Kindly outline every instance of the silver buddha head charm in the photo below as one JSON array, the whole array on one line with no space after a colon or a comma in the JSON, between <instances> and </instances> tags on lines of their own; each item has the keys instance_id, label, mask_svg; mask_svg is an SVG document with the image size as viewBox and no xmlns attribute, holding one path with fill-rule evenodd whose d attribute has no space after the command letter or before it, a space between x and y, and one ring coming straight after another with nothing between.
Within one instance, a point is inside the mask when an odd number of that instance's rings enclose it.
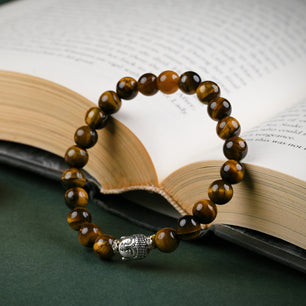
<instances>
[{"instance_id":1,"label":"silver buddha head charm","mask_svg":"<svg viewBox=\"0 0 306 306\"><path fill-rule=\"evenodd\" d=\"M119 253L122 257L122 260L126 260L135 259L133 260L143 259L149 252L153 247L153 242L151 237L146 237L145 235L141 234L135 234L131 236L124 236L119 239L114 241L112 246L115 253Z\"/></svg>"}]
</instances>

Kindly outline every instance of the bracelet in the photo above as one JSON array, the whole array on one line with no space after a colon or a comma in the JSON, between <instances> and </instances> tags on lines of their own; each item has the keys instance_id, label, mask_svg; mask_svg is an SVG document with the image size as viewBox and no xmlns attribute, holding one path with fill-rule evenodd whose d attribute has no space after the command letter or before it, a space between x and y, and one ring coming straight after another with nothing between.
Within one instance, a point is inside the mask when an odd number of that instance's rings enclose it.
<instances>
[{"instance_id":1,"label":"bracelet","mask_svg":"<svg viewBox=\"0 0 306 306\"><path fill-rule=\"evenodd\" d=\"M64 171L62 177L62 183L66 190L65 197L65 202L71 210L67 218L69 226L74 230L78 231L78 239L81 244L88 247L93 247L94 252L102 259L109 259L116 253L121 255L123 260L144 258L152 248L156 248L163 252L172 252L178 247L179 241L193 239L199 236L201 229L201 224L211 224L217 216L217 205L223 205L231 200L233 193L232 184L238 183L243 179L245 172L245 167L240 161L247 155L247 144L242 138L238 137L240 133L240 124L235 118L231 117L231 103L224 98L220 97L220 87L212 81L201 82L199 75L191 71L183 73L180 77L174 71L164 71L157 77L153 74L149 73L142 75L137 82L133 77L125 77L119 80L116 87L116 91L106 91L99 97L99 107L93 107L88 110L85 116L86 125L82 126L76 130L74 137L75 145L69 147L65 154L65 160L70 168ZM91 222L91 213L85 208L88 202L88 194L84 188L86 181L85 173L81 170L88 161L88 154L87 150L96 144L98 136L96 131L105 127L109 116L119 110L121 106L121 99L129 100L135 98L138 92L148 96L154 95L159 91L170 95L179 89L186 94L196 94L200 102L208 105L208 114L213 120L218 121L216 129L218 136L225 140L223 148L224 155L228 159L222 166L220 172L221 178L213 182L208 189L208 199L199 200L193 207L192 214L183 216L178 219L176 229L170 228L163 228L154 234L148 237L142 234L137 234L130 236L124 236L119 239L107 234L103 234L100 228L95 224Z\"/></svg>"}]
</instances>

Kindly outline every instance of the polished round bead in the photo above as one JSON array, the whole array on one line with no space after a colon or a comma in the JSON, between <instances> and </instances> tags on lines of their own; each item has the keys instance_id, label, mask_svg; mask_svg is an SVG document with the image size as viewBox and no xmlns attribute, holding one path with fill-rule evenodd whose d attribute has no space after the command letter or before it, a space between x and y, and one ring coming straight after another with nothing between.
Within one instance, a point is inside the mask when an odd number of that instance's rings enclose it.
<instances>
[{"instance_id":1,"label":"polished round bead","mask_svg":"<svg viewBox=\"0 0 306 306\"><path fill-rule=\"evenodd\" d=\"M85 166L87 164L88 160L88 154L86 150L76 146L72 146L70 147L69 147L65 154L65 161L69 166L77 168L81 168Z\"/></svg>"},{"instance_id":2,"label":"polished round bead","mask_svg":"<svg viewBox=\"0 0 306 306\"><path fill-rule=\"evenodd\" d=\"M61 179L63 185L66 189L74 187L82 187L84 186L86 182L86 178L84 172L79 169L75 168L68 168L70 169L66 169L63 173Z\"/></svg>"},{"instance_id":3,"label":"polished round bead","mask_svg":"<svg viewBox=\"0 0 306 306\"><path fill-rule=\"evenodd\" d=\"M240 182L243 180L245 173L245 166L241 163L235 160L227 160L222 166L220 170L220 174L223 180L224 180L232 184L235 184Z\"/></svg>"},{"instance_id":4,"label":"polished round bead","mask_svg":"<svg viewBox=\"0 0 306 306\"><path fill-rule=\"evenodd\" d=\"M196 73L192 71L187 71L180 76L179 82L179 86L180 90L186 94L193 94L195 93L197 88L201 82L201 80L200 76Z\"/></svg>"},{"instance_id":5,"label":"polished round bead","mask_svg":"<svg viewBox=\"0 0 306 306\"><path fill-rule=\"evenodd\" d=\"M82 126L76 130L74 137L75 143L76 143L78 147L85 149L93 147L96 143L98 139L98 135L96 131L87 126Z\"/></svg>"},{"instance_id":6,"label":"polished round bead","mask_svg":"<svg viewBox=\"0 0 306 306\"><path fill-rule=\"evenodd\" d=\"M107 116L100 108L96 107L91 107L87 112L85 116L85 121L88 126L92 129L101 129L106 126L108 118L108 114Z\"/></svg>"},{"instance_id":7,"label":"polished round bead","mask_svg":"<svg viewBox=\"0 0 306 306\"><path fill-rule=\"evenodd\" d=\"M176 234L176 231L172 228L161 228L155 235L154 241L155 245L160 251L165 252L171 252L175 250L177 248L179 244L179 240Z\"/></svg>"},{"instance_id":8,"label":"polished round bead","mask_svg":"<svg viewBox=\"0 0 306 306\"><path fill-rule=\"evenodd\" d=\"M158 92L157 83L157 78L154 74L150 73L146 73L139 78L138 83L138 89L142 94L147 96L151 96L157 93Z\"/></svg>"},{"instance_id":9,"label":"polished round bead","mask_svg":"<svg viewBox=\"0 0 306 306\"><path fill-rule=\"evenodd\" d=\"M79 230L85 222L86 223L92 222L91 221L91 216L89 212L86 208L82 207L78 207L76 208L75 208L71 211L70 212L67 218L67 221L70 227L74 230Z\"/></svg>"},{"instance_id":10,"label":"polished round bead","mask_svg":"<svg viewBox=\"0 0 306 306\"><path fill-rule=\"evenodd\" d=\"M120 110L121 104L121 100L115 91L106 91L100 96L99 101L98 103L101 110L107 115L115 113Z\"/></svg>"},{"instance_id":11,"label":"polished round bead","mask_svg":"<svg viewBox=\"0 0 306 306\"><path fill-rule=\"evenodd\" d=\"M218 98L220 95L220 89L218 85L214 82L210 81L203 81L198 87L196 91L197 96L199 100L200 101L204 104L208 104L210 102L214 99Z\"/></svg>"},{"instance_id":12,"label":"polished round bead","mask_svg":"<svg viewBox=\"0 0 306 306\"><path fill-rule=\"evenodd\" d=\"M80 187L75 187L67 190L65 194L65 201L67 206L72 209L76 207L85 207L88 203L88 195L85 189L84 189Z\"/></svg>"},{"instance_id":13,"label":"polished round bead","mask_svg":"<svg viewBox=\"0 0 306 306\"><path fill-rule=\"evenodd\" d=\"M125 77L121 79L120 79L117 84L116 87L116 91L118 95L121 99L130 100L136 97L136 96L138 92L138 86L137 82L134 78L130 77Z\"/></svg>"},{"instance_id":14,"label":"polished round bead","mask_svg":"<svg viewBox=\"0 0 306 306\"><path fill-rule=\"evenodd\" d=\"M160 91L166 94L170 94L174 93L178 90L179 86L178 84L179 82L179 78L178 74L172 71L164 71L158 76L157 81L157 86Z\"/></svg>"},{"instance_id":15,"label":"polished round bead","mask_svg":"<svg viewBox=\"0 0 306 306\"><path fill-rule=\"evenodd\" d=\"M78 237L79 242L83 245L88 247L92 247L94 245L96 238L100 235L102 235L102 232L100 228L96 225L92 223L84 223L79 230Z\"/></svg>"},{"instance_id":16,"label":"polished round bead","mask_svg":"<svg viewBox=\"0 0 306 306\"><path fill-rule=\"evenodd\" d=\"M207 110L209 115L212 119L217 121L231 114L231 105L229 101L224 98L220 97L219 97L209 102Z\"/></svg>"},{"instance_id":17,"label":"polished round bead","mask_svg":"<svg viewBox=\"0 0 306 306\"><path fill-rule=\"evenodd\" d=\"M112 246L113 240L115 239L113 236L105 234L104 234L97 237L93 246L93 249L96 255L102 259L110 259L114 254Z\"/></svg>"},{"instance_id":18,"label":"polished round bead","mask_svg":"<svg viewBox=\"0 0 306 306\"><path fill-rule=\"evenodd\" d=\"M239 137L235 136L226 140L224 144L223 149L224 154L228 159L232 159L238 161L242 160L246 155L248 150L247 144L244 139L243 139Z\"/></svg>"},{"instance_id":19,"label":"polished round bead","mask_svg":"<svg viewBox=\"0 0 306 306\"><path fill-rule=\"evenodd\" d=\"M235 118L228 116L226 117L225 117L218 122L216 129L218 136L223 139L227 139L233 136L239 136L241 130L239 122Z\"/></svg>"},{"instance_id":20,"label":"polished round bead","mask_svg":"<svg viewBox=\"0 0 306 306\"><path fill-rule=\"evenodd\" d=\"M208 195L211 201L217 204L224 204L230 201L233 195L233 190L231 184L230 184L223 180L216 180L209 186L208 191Z\"/></svg>"},{"instance_id":21,"label":"polished round bead","mask_svg":"<svg viewBox=\"0 0 306 306\"><path fill-rule=\"evenodd\" d=\"M211 200L203 199L205 200L201 200L194 204L192 212L193 212L193 215L196 220L203 224L208 224L212 222L213 222L216 217L217 213L217 208L215 204Z\"/></svg>"},{"instance_id":22,"label":"polished round bead","mask_svg":"<svg viewBox=\"0 0 306 306\"><path fill-rule=\"evenodd\" d=\"M176 231L177 235L180 239L187 240L196 238L200 233L201 229L200 223L191 215L186 215L178 219Z\"/></svg>"}]
</instances>

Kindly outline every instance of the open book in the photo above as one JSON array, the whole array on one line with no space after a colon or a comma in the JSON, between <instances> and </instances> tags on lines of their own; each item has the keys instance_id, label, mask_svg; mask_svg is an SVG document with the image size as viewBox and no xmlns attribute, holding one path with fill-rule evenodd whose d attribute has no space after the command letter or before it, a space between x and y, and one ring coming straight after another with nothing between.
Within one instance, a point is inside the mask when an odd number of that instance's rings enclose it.
<instances>
[{"instance_id":1,"label":"open book","mask_svg":"<svg viewBox=\"0 0 306 306\"><path fill-rule=\"evenodd\" d=\"M123 8L121 2L92 1L41 1L25 0L0 6L0 131L1 139L33 146L63 157L68 146L73 144L74 130L83 125L86 110L97 102L101 92L115 89L117 81L124 76L138 77L147 72L159 73L170 68L180 74L191 69L200 74L203 80L212 80L219 84L222 96L231 102L233 110L232 115L241 122L242 131L241 136L248 142L249 152L245 160L248 175L243 182L234 186L234 195L230 203L218 207L218 215L215 223L237 225L272 235L305 249L306 245L306 66L306 45L305 36L306 5L301 1L257 1L256 4L242 1L232 3L188 1L147 2L134 0ZM215 134L216 123L206 115L206 106L197 101L196 96L187 96L178 92L168 96L159 93L152 97L138 95L133 101L124 101L121 110L112 117L106 129L99 131L99 143L89 151L90 161L85 168L102 193L120 193L131 190L147 190L161 194L181 214L190 213L194 202L206 197L209 184L219 178L219 168L225 160L222 153L223 141Z\"/></svg>"}]
</instances>

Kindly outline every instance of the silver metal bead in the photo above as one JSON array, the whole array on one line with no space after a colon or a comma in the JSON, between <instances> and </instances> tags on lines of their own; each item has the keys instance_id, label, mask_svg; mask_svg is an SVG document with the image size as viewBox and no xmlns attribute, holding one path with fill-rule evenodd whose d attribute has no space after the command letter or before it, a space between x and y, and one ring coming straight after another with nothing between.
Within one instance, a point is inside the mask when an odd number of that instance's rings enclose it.
<instances>
[{"instance_id":1,"label":"silver metal bead","mask_svg":"<svg viewBox=\"0 0 306 306\"><path fill-rule=\"evenodd\" d=\"M113 239L112 248L114 253L117 254L119 253L119 249L118 249L120 241L120 240L115 239L114 241Z\"/></svg>"},{"instance_id":2,"label":"silver metal bead","mask_svg":"<svg viewBox=\"0 0 306 306\"><path fill-rule=\"evenodd\" d=\"M146 237L146 243L149 250L150 250L154 248L155 248L155 246L153 238L155 235L150 235L152 236Z\"/></svg>"},{"instance_id":3,"label":"silver metal bead","mask_svg":"<svg viewBox=\"0 0 306 306\"><path fill-rule=\"evenodd\" d=\"M113 249L115 253L119 253L122 257L122 260L126 260L135 259L133 260L143 259L148 254L150 250L154 248L154 244L153 241L152 236L148 237L142 234L135 234L131 236L124 236L122 237L118 240L114 240L112 246Z\"/></svg>"}]
</instances>

